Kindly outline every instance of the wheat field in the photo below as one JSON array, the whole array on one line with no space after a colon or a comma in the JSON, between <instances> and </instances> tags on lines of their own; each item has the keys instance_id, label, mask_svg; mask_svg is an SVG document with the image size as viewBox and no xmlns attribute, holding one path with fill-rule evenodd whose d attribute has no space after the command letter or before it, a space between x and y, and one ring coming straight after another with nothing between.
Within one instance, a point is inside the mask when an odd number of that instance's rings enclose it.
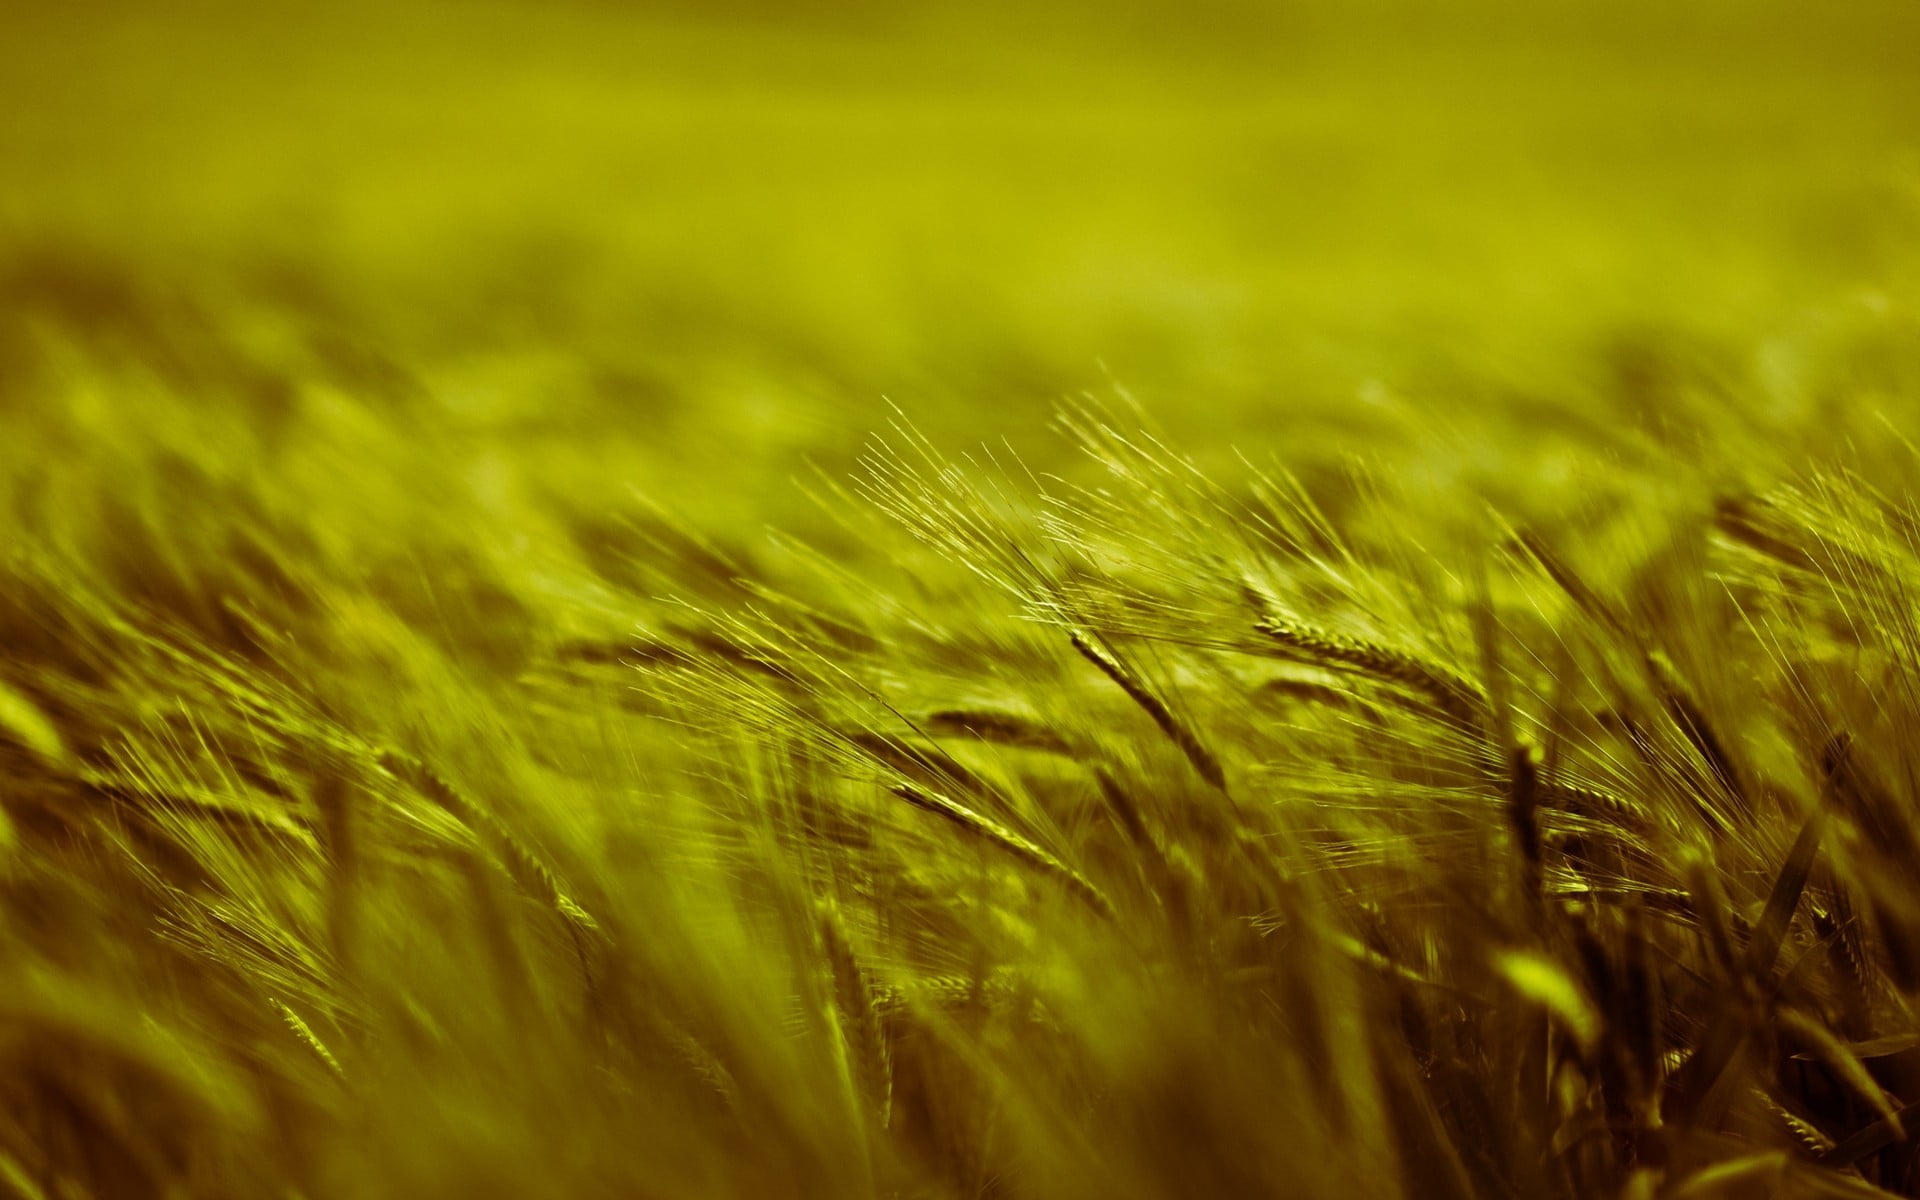
<instances>
[{"instance_id":1,"label":"wheat field","mask_svg":"<svg viewBox=\"0 0 1920 1200\"><path fill-rule=\"evenodd\" d=\"M1920 11L1907 0L1271 5L1232 1L1016 4L347 0L329 6L83 2L0 14L0 1195L28 1200L220 1197L1074 1198L1786 1198L1920 1196Z\"/></svg>"}]
</instances>

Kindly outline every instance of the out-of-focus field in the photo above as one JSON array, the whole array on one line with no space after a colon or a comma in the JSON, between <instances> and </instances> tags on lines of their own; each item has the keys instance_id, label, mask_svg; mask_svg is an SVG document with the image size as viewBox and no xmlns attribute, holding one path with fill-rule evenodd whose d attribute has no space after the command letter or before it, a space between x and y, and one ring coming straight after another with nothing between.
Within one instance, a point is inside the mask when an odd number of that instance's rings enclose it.
<instances>
[{"instance_id":1,"label":"out-of-focus field","mask_svg":"<svg viewBox=\"0 0 1920 1200\"><path fill-rule=\"evenodd\" d=\"M1920 649L1913 429L1920 410L1920 5L1719 2L881 4L877 1L240 4L9 4L0 40L0 1195L28 1197L1230 1197L1850 1197L1918 1194Z\"/></svg>"},{"instance_id":2,"label":"out-of-focus field","mask_svg":"<svg viewBox=\"0 0 1920 1200\"><path fill-rule=\"evenodd\" d=\"M1909 5L1472 5L1448 15L1411 6L990 9L408 3L300 8L54 5L8 15L0 157L10 391L53 342L169 374L161 386L233 421L301 405L310 388L415 395L422 428L458 440L456 454L511 446L512 468L589 487L636 483L688 497L724 526L789 510L788 477L804 454L842 465L892 400L955 442L1032 434L1060 396L1125 386L1203 450L1234 441L1328 449L1324 427L1364 445L1396 403L1499 430L1640 417L1672 405L1635 382L1669 361L1761 420L1818 406L1807 377L1835 357L1881 366L1910 343L1920 181L1918 19Z\"/></svg>"}]
</instances>

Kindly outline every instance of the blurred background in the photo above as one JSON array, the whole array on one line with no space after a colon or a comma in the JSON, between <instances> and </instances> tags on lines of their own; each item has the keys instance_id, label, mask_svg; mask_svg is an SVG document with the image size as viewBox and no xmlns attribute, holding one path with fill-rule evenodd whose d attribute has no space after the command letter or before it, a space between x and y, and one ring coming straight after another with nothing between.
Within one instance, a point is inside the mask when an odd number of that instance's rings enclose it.
<instances>
[{"instance_id":1,"label":"blurred background","mask_svg":"<svg viewBox=\"0 0 1920 1200\"><path fill-rule=\"evenodd\" d=\"M343 446L329 470L406 489L412 455L353 442L363 424L477 472L475 488L566 492L584 508L638 486L719 529L789 518L808 462L837 475L896 404L945 445L1004 437L1046 465L1048 416L1062 396L1131 393L1204 459L1237 450L1388 453L1423 412L1471 447L1494 437L1571 441L1701 404L1818 429L1821 405L1912 402L1920 221L1920 7L1906 0L1719 2L1249 3L888 4L863 0L246 5L16 4L0 24L0 401L19 430L12 467L104 480L101 440L155 439L190 457L268 462L288 444Z\"/></svg>"}]
</instances>

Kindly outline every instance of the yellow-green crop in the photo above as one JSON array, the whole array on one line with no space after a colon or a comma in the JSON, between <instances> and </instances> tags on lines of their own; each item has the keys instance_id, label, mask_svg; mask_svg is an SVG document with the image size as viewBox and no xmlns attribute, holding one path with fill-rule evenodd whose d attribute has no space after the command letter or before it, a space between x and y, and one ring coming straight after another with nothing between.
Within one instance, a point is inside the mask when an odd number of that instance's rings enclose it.
<instances>
[{"instance_id":1,"label":"yellow-green crop","mask_svg":"<svg viewBox=\"0 0 1920 1200\"><path fill-rule=\"evenodd\" d=\"M1855 1197L1920 1195L1920 448L1920 10L1909 0L1253 3L501 0L79 2L0 14L0 1195L35 1200L216 1197L1099 1198Z\"/></svg>"}]
</instances>

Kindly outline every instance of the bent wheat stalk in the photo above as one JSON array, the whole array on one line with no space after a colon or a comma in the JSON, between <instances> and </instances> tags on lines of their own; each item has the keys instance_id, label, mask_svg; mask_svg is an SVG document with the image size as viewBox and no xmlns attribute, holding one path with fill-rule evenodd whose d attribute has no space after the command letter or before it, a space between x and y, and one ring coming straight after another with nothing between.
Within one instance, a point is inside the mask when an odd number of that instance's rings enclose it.
<instances>
[{"instance_id":1,"label":"bent wheat stalk","mask_svg":"<svg viewBox=\"0 0 1920 1200\"><path fill-rule=\"evenodd\" d=\"M1112 918L1115 910L1107 897L1084 876L1038 845L963 804L909 782L901 782L890 787L892 794L923 810L937 814L974 836L999 847L1017 859L1060 881L1104 917Z\"/></svg>"}]
</instances>

